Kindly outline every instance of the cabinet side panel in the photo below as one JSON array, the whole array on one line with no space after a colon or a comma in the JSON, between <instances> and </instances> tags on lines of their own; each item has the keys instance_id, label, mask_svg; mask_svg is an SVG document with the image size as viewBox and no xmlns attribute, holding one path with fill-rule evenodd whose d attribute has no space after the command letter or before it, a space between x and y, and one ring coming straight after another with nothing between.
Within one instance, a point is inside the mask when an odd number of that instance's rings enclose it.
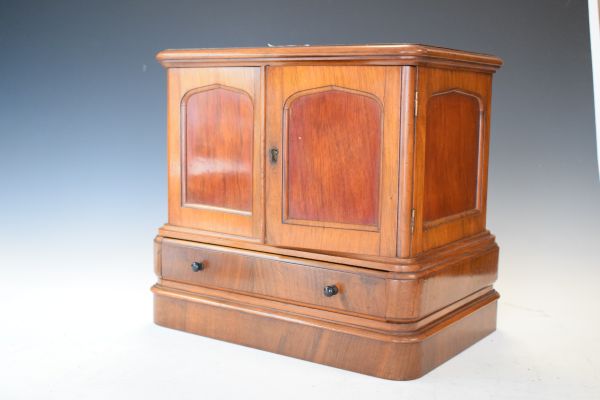
<instances>
[{"instance_id":1,"label":"cabinet side panel","mask_svg":"<svg viewBox=\"0 0 600 400\"><path fill-rule=\"evenodd\" d=\"M414 188L413 194L414 220L411 250L412 255L434 248L483 232L485 228L490 105L492 75L488 73L418 67L418 101L416 122Z\"/></svg>"},{"instance_id":2,"label":"cabinet side panel","mask_svg":"<svg viewBox=\"0 0 600 400\"><path fill-rule=\"evenodd\" d=\"M428 100L427 111L425 161L425 179L423 217L426 223L476 208L480 126L480 112L479 101L475 97L454 91L433 96Z\"/></svg>"}]
</instances>

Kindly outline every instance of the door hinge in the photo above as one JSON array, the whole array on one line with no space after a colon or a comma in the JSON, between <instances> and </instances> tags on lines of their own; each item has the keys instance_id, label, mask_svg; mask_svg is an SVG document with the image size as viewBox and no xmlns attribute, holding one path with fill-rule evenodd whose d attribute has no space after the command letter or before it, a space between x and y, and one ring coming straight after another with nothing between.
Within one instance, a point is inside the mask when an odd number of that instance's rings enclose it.
<instances>
[{"instance_id":1,"label":"door hinge","mask_svg":"<svg viewBox=\"0 0 600 400\"><path fill-rule=\"evenodd\" d=\"M411 210L410 225L410 229L411 235L414 231L415 225L415 219L416 211L413 207Z\"/></svg>"},{"instance_id":2,"label":"door hinge","mask_svg":"<svg viewBox=\"0 0 600 400\"><path fill-rule=\"evenodd\" d=\"M414 113L415 119L418 115L418 101L419 93L417 90L415 93L415 98Z\"/></svg>"}]
</instances>

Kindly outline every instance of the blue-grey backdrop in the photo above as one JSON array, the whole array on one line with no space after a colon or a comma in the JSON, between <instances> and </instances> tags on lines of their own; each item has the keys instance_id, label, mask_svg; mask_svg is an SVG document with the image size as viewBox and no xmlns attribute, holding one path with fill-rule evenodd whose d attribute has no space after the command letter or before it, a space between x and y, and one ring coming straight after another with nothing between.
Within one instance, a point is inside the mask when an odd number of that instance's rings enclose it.
<instances>
[{"instance_id":1,"label":"blue-grey backdrop","mask_svg":"<svg viewBox=\"0 0 600 400\"><path fill-rule=\"evenodd\" d=\"M497 235L501 246L501 277L517 282L549 269L580 271L597 264L591 257L591 249L598 244L600 194L594 140L593 99L586 2L582 0L508 1L462 0L451 1L343 1L339 0L267 1L1 1L0 6L0 239L2 250L1 268L46 268L38 259L66 265L82 265L87 258L101 261L106 269L127 261L130 269L151 272L151 242L157 227L166 221L165 75L153 56L163 48L262 46L268 44L334 44L400 42L416 42L501 55L506 64L495 76L493 101L488 226Z\"/></svg>"}]
</instances>

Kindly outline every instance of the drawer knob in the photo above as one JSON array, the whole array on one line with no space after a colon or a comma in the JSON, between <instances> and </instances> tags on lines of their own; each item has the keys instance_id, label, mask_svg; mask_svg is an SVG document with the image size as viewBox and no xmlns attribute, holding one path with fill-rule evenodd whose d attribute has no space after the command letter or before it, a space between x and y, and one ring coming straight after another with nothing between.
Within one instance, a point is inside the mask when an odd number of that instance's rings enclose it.
<instances>
[{"instance_id":1,"label":"drawer knob","mask_svg":"<svg viewBox=\"0 0 600 400\"><path fill-rule=\"evenodd\" d=\"M337 294L339 291L338 287L335 285L328 285L324 287L324 295L327 297L331 297Z\"/></svg>"},{"instance_id":2,"label":"drawer knob","mask_svg":"<svg viewBox=\"0 0 600 400\"><path fill-rule=\"evenodd\" d=\"M193 262L191 265L192 270L195 272L202 271L204 268L205 267L203 263L201 262Z\"/></svg>"}]
</instances>

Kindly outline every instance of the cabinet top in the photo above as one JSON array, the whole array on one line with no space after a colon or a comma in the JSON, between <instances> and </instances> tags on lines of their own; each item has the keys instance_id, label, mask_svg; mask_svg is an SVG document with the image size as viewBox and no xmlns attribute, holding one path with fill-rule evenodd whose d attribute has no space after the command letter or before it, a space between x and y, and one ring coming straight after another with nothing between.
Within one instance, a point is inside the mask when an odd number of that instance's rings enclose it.
<instances>
[{"instance_id":1,"label":"cabinet top","mask_svg":"<svg viewBox=\"0 0 600 400\"><path fill-rule=\"evenodd\" d=\"M218 48L196 49L169 49L159 52L155 58L165 67L190 67L211 64L245 64L252 63L257 64L291 62L340 61L355 63L390 65L427 65L453 67L493 71L502 65L502 59L491 55L417 44L372 44L368 45L335 45L329 46L317 45L279 46L248 48Z\"/></svg>"}]
</instances>

